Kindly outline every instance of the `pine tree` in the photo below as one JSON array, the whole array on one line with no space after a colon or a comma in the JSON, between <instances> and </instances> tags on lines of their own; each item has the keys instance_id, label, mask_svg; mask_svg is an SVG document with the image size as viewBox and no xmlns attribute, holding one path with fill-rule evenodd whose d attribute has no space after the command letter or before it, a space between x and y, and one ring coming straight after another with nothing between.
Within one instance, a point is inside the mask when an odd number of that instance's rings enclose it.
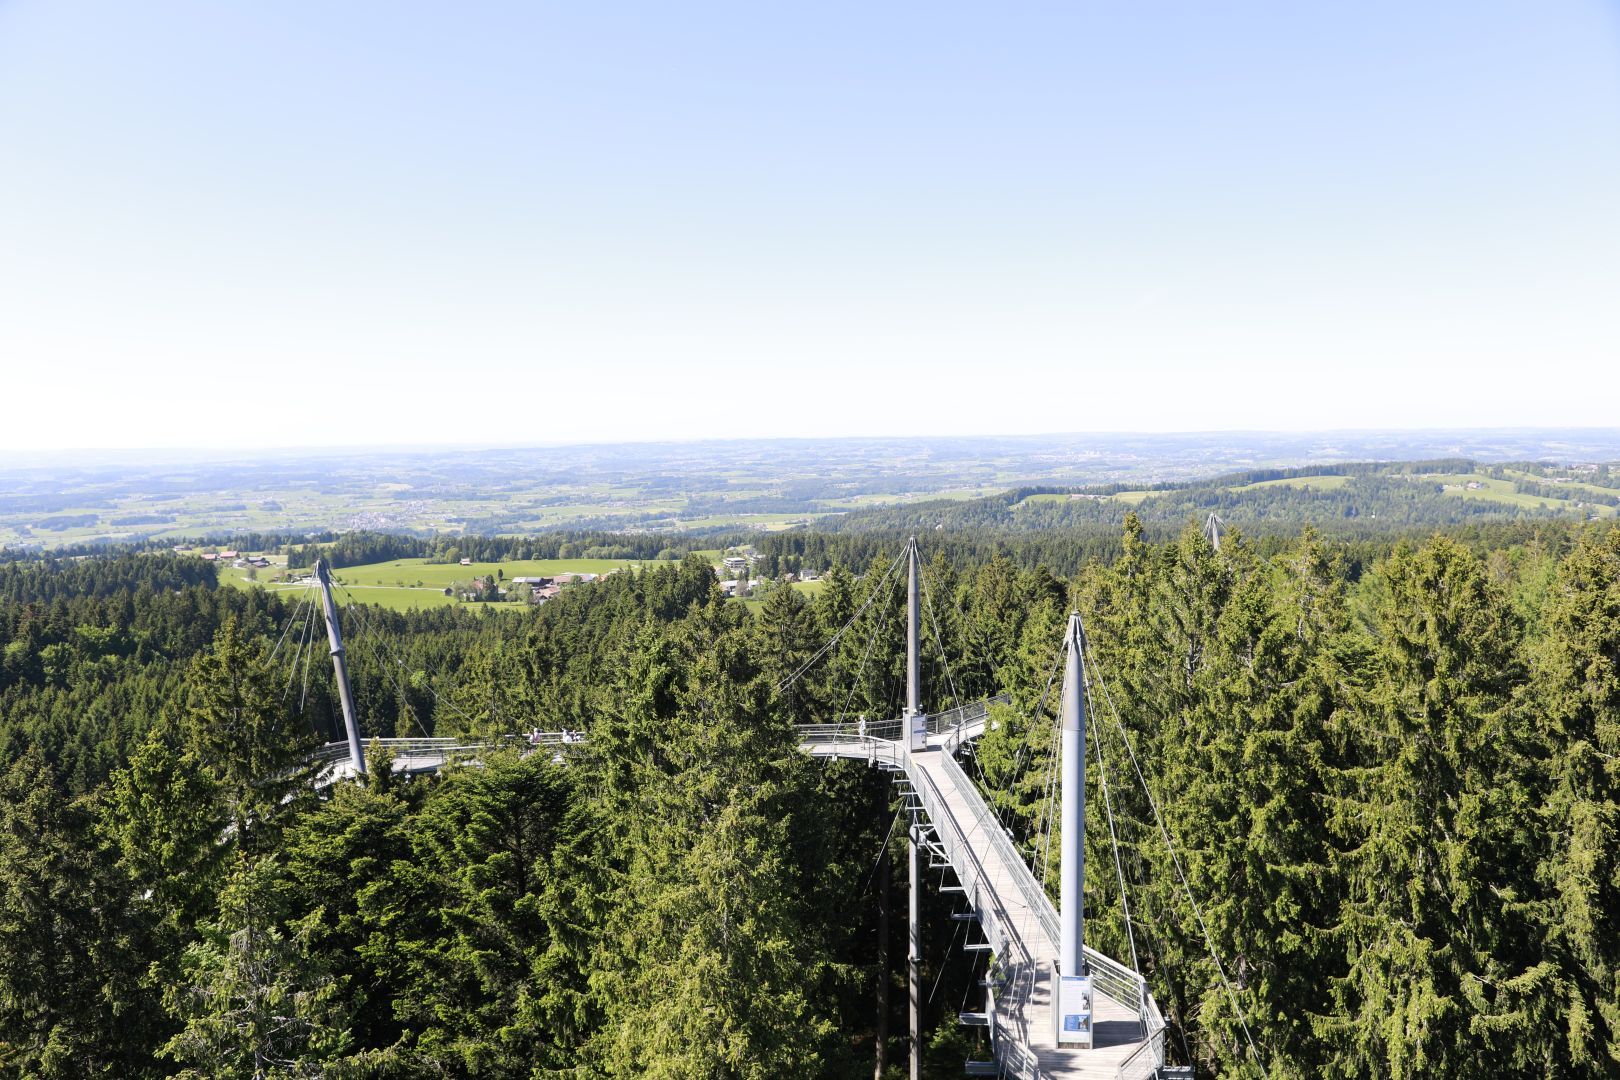
<instances>
[{"instance_id":1,"label":"pine tree","mask_svg":"<svg viewBox=\"0 0 1620 1080\"><path fill-rule=\"evenodd\" d=\"M296 794L308 792L311 775L307 757L317 742L314 734L294 717L268 663L262 641L243 638L233 617L224 622L210 650L199 655L191 667L182 727L186 752L216 789L237 846L251 855L271 850L276 822L291 810Z\"/></svg>"},{"instance_id":2,"label":"pine tree","mask_svg":"<svg viewBox=\"0 0 1620 1080\"><path fill-rule=\"evenodd\" d=\"M785 890L794 791L804 791L810 765L797 750L790 727L771 718L768 687L742 646L743 636L714 616L661 635L643 634L619 695L620 707L597 724L603 755L615 763L594 779L604 794L596 816L603 834L604 883L613 896L598 932L596 987L604 1018L593 1058L608 1075L696 1078L805 1076L815 1072L833 1028L813 1007L801 977L815 954L815 943L802 930L803 904Z\"/></svg>"}]
</instances>

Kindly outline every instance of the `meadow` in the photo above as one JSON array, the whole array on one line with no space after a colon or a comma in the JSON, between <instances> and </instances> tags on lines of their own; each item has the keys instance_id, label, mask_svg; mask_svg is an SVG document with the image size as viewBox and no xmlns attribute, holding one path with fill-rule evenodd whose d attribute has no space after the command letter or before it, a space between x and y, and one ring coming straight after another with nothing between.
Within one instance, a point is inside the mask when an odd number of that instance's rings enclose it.
<instances>
[{"instance_id":1,"label":"meadow","mask_svg":"<svg viewBox=\"0 0 1620 1080\"><path fill-rule=\"evenodd\" d=\"M344 567L332 573L338 602L372 604L392 610L413 610L467 603L445 593L446 588L469 583L474 579L493 576L508 582L517 577L552 577L562 574L604 574L641 569L651 561L592 559L515 560L502 562L445 563L413 558ZM242 588L260 588L283 593L299 593L312 588L306 580L277 580L287 574L284 556L270 556L272 567L255 571L223 564L219 569L220 583ZM519 603L480 603L480 609L494 611L520 610ZM799 590L812 594L822 586L820 580L794 585ZM692 553L713 562L722 554L717 548ZM305 578L305 572L293 571L290 577ZM751 610L757 610L757 602L748 600Z\"/></svg>"}]
</instances>

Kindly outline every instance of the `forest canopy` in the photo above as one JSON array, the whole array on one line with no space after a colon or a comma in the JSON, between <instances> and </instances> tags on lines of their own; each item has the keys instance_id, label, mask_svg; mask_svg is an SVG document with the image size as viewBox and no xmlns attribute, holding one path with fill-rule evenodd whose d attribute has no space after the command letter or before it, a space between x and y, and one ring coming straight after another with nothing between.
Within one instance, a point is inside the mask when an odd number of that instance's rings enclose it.
<instances>
[{"instance_id":1,"label":"forest canopy","mask_svg":"<svg viewBox=\"0 0 1620 1080\"><path fill-rule=\"evenodd\" d=\"M309 753L339 729L319 623L284 596L220 586L204 561L155 552L0 565L0 1074L23 1076L869 1076L880 1053L896 1073L905 1056L903 947L883 943L883 927L904 905L892 864L897 797L884 775L859 763L817 763L798 750L795 722L897 715L903 700L903 594L885 574L901 540L806 533L761 555L819 559L821 591L770 590L757 612L722 596L709 563L696 557L615 575L523 612L344 610L363 734L481 736L540 728L588 733L569 753L496 752L433 776L395 777L377 743L368 780L315 786ZM923 656L926 708L1010 693L968 760L985 794L1033 862L1050 848L1042 781L1051 755L1051 702L1042 700L1068 611L1081 612L1106 702L1095 718L1120 849L1118 877L1101 798L1088 801L1088 934L1102 951L1138 959L1171 1025L1170 1054L1211 1076L1620 1076L1620 529L1553 522L1354 541L1320 533L1156 536L1127 516L1102 552L1060 532L932 538L924 553L935 628ZM924 913L929 1075L952 1076L985 1051L955 1013L978 1000L983 958L961 951L949 900L931 890ZM1128 771L1128 739L1174 839L1187 887ZM788 680L853 616L852 626L801 679ZM1233 991L1204 944L1200 914Z\"/></svg>"}]
</instances>

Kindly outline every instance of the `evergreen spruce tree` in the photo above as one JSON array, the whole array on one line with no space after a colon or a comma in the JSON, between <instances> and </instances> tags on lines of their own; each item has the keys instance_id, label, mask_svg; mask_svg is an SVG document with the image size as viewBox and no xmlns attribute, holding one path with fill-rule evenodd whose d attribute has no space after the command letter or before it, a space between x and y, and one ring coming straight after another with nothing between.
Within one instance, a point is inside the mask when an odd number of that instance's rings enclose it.
<instances>
[{"instance_id":1,"label":"evergreen spruce tree","mask_svg":"<svg viewBox=\"0 0 1620 1080\"><path fill-rule=\"evenodd\" d=\"M1546 633L1536 654L1533 706L1547 747L1549 783L1541 817L1549 841L1539 876L1554 900L1549 919L1566 986L1565 1022L1559 1025L1566 1043L1553 1058L1570 1062L1553 1075L1620 1076L1620 530L1611 529L1600 535L1587 535L1560 566L1545 613Z\"/></svg>"},{"instance_id":2,"label":"evergreen spruce tree","mask_svg":"<svg viewBox=\"0 0 1620 1080\"><path fill-rule=\"evenodd\" d=\"M150 945L146 924L133 908L113 852L96 839L93 810L86 799L69 800L37 749L24 753L0 777L0 1074L61 1079L103 1075L150 1076L147 1055L158 1023L142 992L143 957Z\"/></svg>"},{"instance_id":3,"label":"evergreen spruce tree","mask_svg":"<svg viewBox=\"0 0 1620 1080\"><path fill-rule=\"evenodd\" d=\"M1535 908L1527 825L1534 813L1534 785L1523 726L1514 715L1512 689L1520 679L1516 623L1475 557L1453 541L1439 536L1420 549L1400 549L1384 563L1370 670L1351 723L1356 765L1345 773L1334 817L1345 904L1333 939L1349 961L1346 973L1332 981L1336 1012L1317 1027L1336 1049L1323 1071L1341 1077L1497 1077L1546 1075L1558 1024L1554 963L1547 957L1547 929Z\"/></svg>"}]
</instances>

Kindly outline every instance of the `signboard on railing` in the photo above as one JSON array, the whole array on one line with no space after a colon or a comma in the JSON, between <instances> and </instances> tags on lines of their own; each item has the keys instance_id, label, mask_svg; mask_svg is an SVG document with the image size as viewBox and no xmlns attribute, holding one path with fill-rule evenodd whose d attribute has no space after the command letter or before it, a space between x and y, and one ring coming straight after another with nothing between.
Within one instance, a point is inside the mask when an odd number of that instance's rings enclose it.
<instances>
[{"instance_id":1,"label":"signboard on railing","mask_svg":"<svg viewBox=\"0 0 1620 1080\"><path fill-rule=\"evenodd\" d=\"M1085 976L1062 976L1059 981L1057 1042L1061 1045L1073 1045L1089 1049L1093 1044L1093 990L1091 977Z\"/></svg>"},{"instance_id":2,"label":"signboard on railing","mask_svg":"<svg viewBox=\"0 0 1620 1080\"><path fill-rule=\"evenodd\" d=\"M909 718L911 726L910 747L913 751L922 751L927 749L928 725L928 715L920 712Z\"/></svg>"}]
</instances>

